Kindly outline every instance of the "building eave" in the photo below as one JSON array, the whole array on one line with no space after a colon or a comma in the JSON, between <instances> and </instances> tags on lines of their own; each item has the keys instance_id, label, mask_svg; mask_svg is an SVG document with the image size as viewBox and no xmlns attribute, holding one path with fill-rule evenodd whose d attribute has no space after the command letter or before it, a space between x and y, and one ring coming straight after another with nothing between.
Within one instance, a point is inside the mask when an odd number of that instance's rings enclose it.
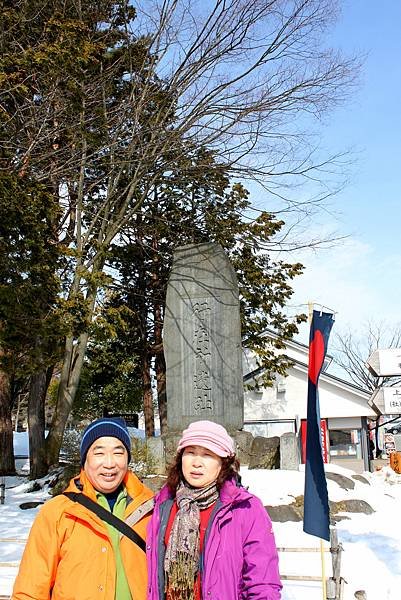
<instances>
[{"instance_id":1,"label":"building eave","mask_svg":"<svg viewBox=\"0 0 401 600\"><path fill-rule=\"evenodd\" d=\"M325 372L321 372L319 379L325 381L343 389L347 389L356 393L366 400L370 399L372 393L364 389L337 376ZM265 369L261 367L243 376L244 383L246 383L261 376L265 371ZM292 362L293 367L306 373L308 372L308 365L298 360L289 357L285 355L288 360Z\"/></svg>"}]
</instances>

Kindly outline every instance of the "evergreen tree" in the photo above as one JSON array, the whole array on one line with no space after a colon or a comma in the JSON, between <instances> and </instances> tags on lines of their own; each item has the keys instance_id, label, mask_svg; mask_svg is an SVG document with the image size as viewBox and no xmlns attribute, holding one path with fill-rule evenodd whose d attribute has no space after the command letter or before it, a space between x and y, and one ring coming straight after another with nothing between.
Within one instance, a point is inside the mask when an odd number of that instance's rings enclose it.
<instances>
[{"instance_id":1,"label":"evergreen tree","mask_svg":"<svg viewBox=\"0 0 401 600\"><path fill-rule=\"evenodd\" d=\"M108 277L103 273L107 252L112 241L146 196L150 184L165 168L158 164L158 150L165 146L167 126L171 121L170 98L149 68L148 40L136 38L132 30L135 10L123 0L99 0L82 3L40 0L36 3L21 0L16 3L3 1L3 27L0 33L0 45L3 52L0 61L0 91L3 109L0 114L0 167L21 177L35 178L56 199L61 210L55 230L68 263L62 275L65 304L69 312L69 327L66 332L58 395L51 427L45 443L47 467L57 462L63 431L75 397L94 315L98 293L107 286ZM141 96L146 87L146 106L136 100Z\"/></svg>"},{"instance_id":2,"label":"evergreen tree","mask_svg":"<svg viewBox=\"0 0 401 600\"><path fill-rule=\"evenodd\" d=\"M12 408L18 395L24 390L29 396L30 434L31 473L35 476L39 463L44 441L44 399L54 363L60 359L59 341L63 331L58 298L60 286L55 270L60 258L55 240L55 226L58 216L58 205L42 185L27 178L0 172L0 254L2 258L0 265L0 367L1 374L0 393L0 473L14 472L11 414Z\"/></svg>"},{"instance_id":3,"label":"evergreen tree","mask_svg":"<svg viewBox=\"0 0 401 600\"><path fill-rule=\"evenodd\" d=\"M127 307L123 306L116 308L112 307L112 303L108 301L107 306L97 318L95 328L89 344L72 413L73 417L77 420L94 418L95 414L100 417L106 412L140 412L142 408L142 392L141 375L138 358L138 347L134 322L136 318Z\"/></svg>"}]
</instances>

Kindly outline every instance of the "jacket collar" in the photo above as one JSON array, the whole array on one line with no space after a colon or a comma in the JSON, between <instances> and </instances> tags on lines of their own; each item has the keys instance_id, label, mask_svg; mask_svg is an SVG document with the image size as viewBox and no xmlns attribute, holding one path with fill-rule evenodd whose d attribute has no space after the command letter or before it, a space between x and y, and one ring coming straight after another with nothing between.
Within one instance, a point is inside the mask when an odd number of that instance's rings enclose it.
<instances>
[{"instance_id":1,"label":"jacket collar","mask_svg":"<svg viewBox=\"0 0 401 600\"><path fill-rule=\"evenodd\" d=\"M165 502L166 500L174 498L174 496L170 491L167 485L164 485L156 495L155 498L155 502L159 504Z\"/></svg>"},{"instance_id":2,"label":"jacket collar","mask_svg":"<svg viewBox=\"0 0 401 600\"><path fill-rule=\"evenodd\" d=\"M235 504L242 501L250 499L252 495L248 490L239 484L234 480L227 480L224 484L220 491L220 498L223 504Z\"/></svg>"},{"instance_id":3,"label":"jacket collar","mask_svg":"<svg viewBox=\"0 0 401 600\"><path fill-rule=\"evenodd\" d=\"M153 496L153 494L150 489L145 486L131 471L128 470L123 480L123 484L127 492L128 500L128 504L132 499L135 508ZM66 491L81 492L93 500L97 501L96 491L87 476L84 470L82 469L79 475L71 480Z\"/></svg>"}]
</instances>

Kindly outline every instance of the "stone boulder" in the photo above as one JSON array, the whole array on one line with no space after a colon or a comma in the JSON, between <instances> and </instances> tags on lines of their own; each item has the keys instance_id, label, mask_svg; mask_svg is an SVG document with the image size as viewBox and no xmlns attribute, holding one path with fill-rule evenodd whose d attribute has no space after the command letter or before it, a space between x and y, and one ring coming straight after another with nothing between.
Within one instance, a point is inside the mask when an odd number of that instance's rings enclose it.
<instances>
[{"instance_id":1,"label":"stone boulder","mask_svg":"<svg viewBox=\"0 0 401 600\"><path fill-rule=\"evenodd\" d=\"M368 485L371 485L369 480L364 476L360 474L353 474L352 477L355 480Z\"/></svg>"},{"instance_id":2,"label":"stone boulder","mask_svg":"<svg viewBox=\"0 0 401 600\"><path fill-rule=\"evenodd\" d=\"M267 469L271 470L280 468L280 438L276 436L270 438L266 438L261 436L256 436L253 440L251 448L249 464L249 469Z\"/></svg>"},{"instance_id":3,"label":"stone boulder","mask_svg":"<svg viewBox=\"0 0 401 600\"><path fill-rule=\"evenodd\" d=\"M294 498L294 502L290 504L274 506L264 506L272 521L276 522L299 521L303 521L304 505L304 496L300 495ZM348 499L335 502L329 500L330 518L331 522L334 523L349 517L338 513L360 513L368 515L372 514L374 510L368 503L363 500L355 499Z\"/></svg>"},{"instance_id":4,"label":"stone boulder","mask_svg":"<svg viewBox=\"0 0 401 600\"><path fill-rule=\"evenodd\" d=\"M290 504L279 505L275 506L265 506L265 508L270 517L272 521L281 523L289 521L294 522L298 522L303 520L304 503L304 499L303 494L294 498L294 502Z\"/></svg>"},{"instance_id":5,"label":"stone boulder","mask_svg":"<svg viewBox=\"0 0 401 600\"><path fill-rule=\"evenodd\" d=\"M348 499L335 502L330 502L330 512L335 515L339 513L348 513L346 512L355 513L361 513L367 515L373 514L375 511L366 501L357 499Z\"/></svg>"},{"instance_id":6,"label":"stone boulder","mask_svg":"<svg viewBox=\"0 0 401 600\"><path fill-rule=\"evenodd\" d=\"M80 470L80 465L67 465L60 469L59 471L55 480L54 480L50 490L49 491L52 496L60 495L67 487L71 479L79 474Z\"/></svg>"},{"instance_id":7,"label":"stone boulder","mask_svg":"<svg viewBox=\"0 0 401 600\"><path fill-rule=\"evenodd\" d=\"M265 508L270 518L274 522L278 522L282 523L287 522L298 522L302 521L302 517L296 509L292 503L291 505L267 506Z\"/></svg>"},{"instance_id":8,"label":"stone boulder","mask_svg":"<svg viewBox=\"0 0 401 600\"><path fill-rule=\"evenodd\" d=\"M235 444L237 457L241 465L248 465L250 460L252 444L254 439L252 433L244 430L237 430L230 434L233 439Z\"/></svg>"},{"instance_id":9,"label":"stone boulder","mask_svg":"<svg viewBox=\"0 0 401 600\"><path fill-rule=\"evenodd\" d=\"M346 490L353 490L355 487L355 482L351 479L350 478L338 473L332 472L326 472L326 478L335 482L343 489Z\"/></svg>"}]
</instances>

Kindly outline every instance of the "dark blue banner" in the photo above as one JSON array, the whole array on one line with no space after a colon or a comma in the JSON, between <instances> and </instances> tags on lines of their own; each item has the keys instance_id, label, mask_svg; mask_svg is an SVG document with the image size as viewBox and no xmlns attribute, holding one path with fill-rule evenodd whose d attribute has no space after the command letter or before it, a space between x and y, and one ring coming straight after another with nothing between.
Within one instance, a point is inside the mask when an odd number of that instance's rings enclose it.
<instances>
[{"instance_id":1,"label":"dark blue banner","mask_svg":"<svg viewBox=\"0 0 401 600\"><path fill-rule=\"evenodd\" d=\"M322 450L322 442L320 421L320 412L318 390L318 382L326 354L329 336L334 321L332 313L314 311L310 329L309 350L307 417L306 450L305 477L304 510L304 517L303 530L307 533L329 541L330 537L329 526L330 519L327 487Z\"/></svg>"}]
</instances>

